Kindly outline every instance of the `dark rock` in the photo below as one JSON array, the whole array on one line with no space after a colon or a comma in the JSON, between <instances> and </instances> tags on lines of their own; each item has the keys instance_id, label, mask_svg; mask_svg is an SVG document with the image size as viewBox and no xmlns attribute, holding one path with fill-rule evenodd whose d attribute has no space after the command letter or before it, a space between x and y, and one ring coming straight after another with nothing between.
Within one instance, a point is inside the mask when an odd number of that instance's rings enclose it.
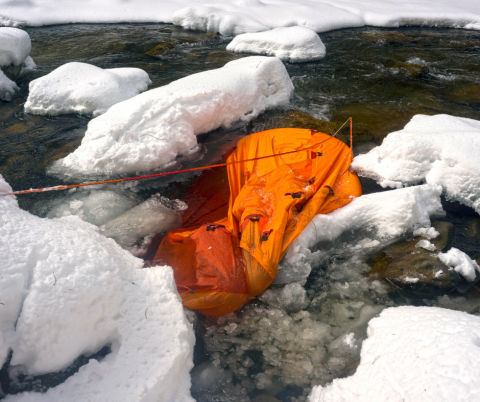
<instances>
[{"instance_id":1,"label":"dark rock","mask_svg":"<svg viewBox=\"0 0 480 402\"><path fill-rule=\"evenodd\" d=\"M206 61L210 68L217 68L222 67L228 62L242 58L242 56L229 52L225 50L217 50L219 51L214 51L208 54Z\"/></svg>"},{"instance_id":2,"label":"dark rock","mask_svg":"<svg viewBox=\"0 0 480 402\"><path fill-rule=\"evenodd\" d=\"M368 262L372 269L369 275L373 278L385 279L397 287L411 290L419 293L440 294L455 288L464 281L456 271L452 270L437 258L438 252L447 250L452 242L454 235L454 225L448 222L436 222L431 225L440 233L438 237L429 241L437 248L434 252L416 246L420 240L426 240L426 237L418 237L412 240L402 240L387 247Z\"/></svg>"},{"instance_id":3,"label":"dark rock","mask_svg":"<svg viewBox=\"0 0 480 402\"><path fill-rule=\"evenodd\" d=\"M145 53L147 55L151 56L155 56L172 53L172 51L174 47L173 43L169 42L165 42L160 44L156 46L151 50Z\"/></svg>"},{"instance_id":4,"label":"dark rock","mask_svg":"<svg viewBox=\"0 0 480 402\"><path fill-rule=\"evenodd\" d=\"M21 64L18 66L12 65L0 67L0 68L3 72L10 80L15 81L16 77L17 78L21 71L23 66L23 64Z\"/></svg>"},{"instance_id":5,"label":"dark rock","mask_svg":"<svg viewBox=\"0 0 480 402\"><path fill-rule=\"evenodd\" d=\"M249 132L257 132L270 129L283 128L301 128L314 130L332 135L340 128L341 124L320 120L301 110L277 110L266 112L253 121L249 126ZM348 142L347 137L340 132L335 136L346 144ZM348 132L348 125L343 129Z\"/></svg>"}]
</instances>

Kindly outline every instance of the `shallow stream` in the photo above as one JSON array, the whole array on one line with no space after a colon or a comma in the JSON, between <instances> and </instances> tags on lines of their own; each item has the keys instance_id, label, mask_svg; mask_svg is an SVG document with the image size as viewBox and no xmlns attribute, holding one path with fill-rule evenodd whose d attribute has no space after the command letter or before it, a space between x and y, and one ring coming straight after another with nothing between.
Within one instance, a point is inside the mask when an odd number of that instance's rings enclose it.
<instances>
[{"instance_id":1,"label":"shallow stream","mask_svg":"<svg viewBox=\"0 0 480 402\"><path fill-rule=\"evenodd\" d=\"M313 385L326 383L355 371L368 320L387 306L410 305L436 305L480 314L480 289L473 287L464 294L456 290L444 295L427 296L399 290L387 282L370 279L367 260L371 256L336 253L336 242L319 246L331 256L315 265L306 285L307 297L287 305L276 305L264 297L253 301L239 311L217 320L198 317L195 324L197 339L192 394L199 401L267 401L266 393L282 401L304 401ZM290 109L303 111L316 118L341 124L352 115L354 123L354 152L362 153L379 144L388 133L403 128L413 115L445 113L480 120L480 32L462 30L410 28L390 30L367 27L329 32L320 35L327 48L327 56L318 62L285 65L296 88ZM67 178L48 176L44 170L55 160L65 156L78 147L91 117L75 115L48 117L24 114L23 105L28 95L28 83L67 62L78 61L90 63L102 68L137 67L147 71L152 81L151 89L195 73L223 66L227 62L246 55L230 54L224 50L231 38L186 30L167 24L143 24L93 25L69 25L26 29L32 40L32 57L39 67L36 71L20 79L21 93L10 103L0 103L0 172L15 190L71 183ZM174 169L202 166L212 162L216 151L237 136L276 127L280 124L307 125L313 120L302 112L270 111L251 122L200 135L201 151L187 159L179 159ZM182 198L196 175L190 174L103 187L130 197L135 204L157 192L169 198ZM474 210L443 200L447 220L455 225L456 235L452 244L474 258L480 257L480 220ZM78 190L18 196L20 206L40 216L48 216L54 206L66 199L85 196L85 192ZM19 392L42 380L29 378L23 387L17 375L15 386L9 386L10 392ZM362 179L364 193L384 191L371 180ZM166 52L155 57L145 54L161 43L168 43ZM94 207L106 211L117 205L102 204ZM6 366L0 373L0 379L5 382ZM272 292L283 292L282 286ZM34 389L44 390L41 384ZM99 177L85 177L93 181ZM298 290L292 287L292 296ZM353 233L352 238L363 236Z\"/></svg>"}]
</instances>

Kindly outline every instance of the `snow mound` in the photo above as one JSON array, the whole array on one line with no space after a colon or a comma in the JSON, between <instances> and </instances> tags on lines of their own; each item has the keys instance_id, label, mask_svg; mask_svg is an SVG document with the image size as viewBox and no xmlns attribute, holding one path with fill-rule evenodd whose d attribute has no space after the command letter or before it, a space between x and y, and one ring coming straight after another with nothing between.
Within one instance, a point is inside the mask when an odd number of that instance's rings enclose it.
<instances>
[{"instance_id":1,"label":"snow mound","mask_svg":"<svg viewBox=\"0 0 480 402\"><path fill-rule=\"evenodd\" d=\"M88 174L123 173L141 171L147 171L161 167L172 161L179 155L186 154L197 146L196 135L207 132L222 126L228 126L237 120L248 121L254 118L267 109L288 103L293 90L293 85L283 64L279 59L256 56L233 61L218 69L198 73L173 82L166 86L150 90L131 99L113 106L105 114L94 119L89 123L87 131L80 147L65 158L55 162L51 168L50 173L71 174Z\"/></svg>"},{"instance_id":2,"label":"snow mound","mask_svg":"<svg viewBox=\"0 0 480 402\"><path fill-rule=\"evenodd\" d=\"M101 236L96 227L75 217L56 219L41 219L21 210L14 196L0 196L0 288L2 313L0 317L0 365L5 362L9 349L13 350L11 366L23 365L29 374L34 375L58 371L66 368L80 355L94 353L108 344L112 351L101 361L92 359L75 374L63 383L43 393L28 392L6 397L4 401L81 401L92 400L113 401L124 400L147 401L156 400L160 395L162 401L191 401L189 371L192 367L194 336L191 325L187 321L175 285L172 270L167 266L141 270L143 262L121 248L112 240ZM10 192L11 188L0 175L0 193Z\"/></svg>"},{"instance_id":3,"label":"snow mound","mask_svg":"<svg viewBox=\"0 0 480 402\"><path fill-rule=\"evenodd\" d=\"M136 68L129 68L103 69L86 63L72 62L61 66L45 76L32 81L29 86L29 95L24 107L27 113L46 115L56 115L69 113L90 114L97 116L104 113L113 105L133 97L146 90L151 82L146 72Z\"/></svg>"},{"instance_id":4,"label":"snow mound","mask_svg":"<svg viewBox=\"0 0 480 402\"><path fill-rule=\"evenodd\" d=\"M416 401L448 402L453 401L472 402L477 401L480 393L480 384L478 380L480 373L480 318L462 312L430 307L410 307L386 308L379 317L371 320L368 327L368 339L363 342L361 353L361 362L355 374L351 377L334 380L330 385L314 387L309 397L310 402L357 402L366 401L387 402Z\"/></svg>"},{"instance_id":5,"label":"snow mound","mask_svg":"<svg viewBox=\"0 0 480 402\"><path fill-rule=\"evenodd\" d=\"M3 66L14 65L19 67L29 55L31 50L31 41L28 33L18 28L6 27L0 27L0 67Z\"/></svg>"},{"instance_id":6,"label":"snow mound","mask_svg":"<svg viewBox=\"0 0 480 402\"><path fill-rule=\"evenodd\" d=\"M438 257L443 263L452 268L457 272L471 282L475 281L476 277L480 272L480 268L476 261L472 260L468 255L461 251L456 248L452 248L448 252L444 253L439 253Z\"/></svg>"},{"instance_id":7,"label":"snow mound","mask_svg":"<svg viewBox=\"0 0 480 402\"><path fill-rule=\"evenodd\" d=\"M318 35L311 29L305 27L295 26L297 27L279 28L264 32L256 33L249 33L238 35L227 45L227 50L238 53L250 53L263 54L280 58L282 60L292 62L302 62L321 59L325 56L326 52L325 46Z\"/></svg>"},{"instance_id":8,"label":"snow mound","mask_svg":"<svg viewBox=\"0 0 480 402\"><path fill-rule=\"evenodd\" d=\"M349 255L380 248L403 235L419 228L430 227L430 216L443 216L444 212L440 201L441 187L434 185L424 185L414 187L364 195L355 199L347 205L329 214L318 214L288 249L285 257L281 262L274 284L281 284L293 282L304 284L311 271L311 266L314 261L317 265L323 257L331 254L331 241L336 240L335 247L335 252L340 253L344 252ZM357 235L342 242L337 239L341 236L355 231L359 231ZM320 247L315 252L310 251L325 243L325 251Z\"/></svg>"},{"instance_id":9,"label":"snow mound","mask_svg":"<svg viewBox=\"0 0 480 402\"><path fill-rule=\"evenodd\" d=\"M360 175L373 178L381 182L386 181L389 186L394 187L387 182L399 182L409 185L415 184L424 180L428 183L441 185L445 191L447 198L456 200L480 212L480 167L478 162L480 158L480 121L446 115L427 116L423 115L416 115L402 130L389 134L384 140L381 146L376 147L366 154L357 156L353 161L352 166Z\"/></svg>"},{"instance_id":10,"label":"snow mound","mask_svg":"<svg viewBox=\"0 0 480 402\"><path fill-rule=\"evenodd\" d=\"M0 100L8 101L12 101L14 93L19 90L19 89L15 82L11 80L0 70Z\"/></svg>"}]
</instances>

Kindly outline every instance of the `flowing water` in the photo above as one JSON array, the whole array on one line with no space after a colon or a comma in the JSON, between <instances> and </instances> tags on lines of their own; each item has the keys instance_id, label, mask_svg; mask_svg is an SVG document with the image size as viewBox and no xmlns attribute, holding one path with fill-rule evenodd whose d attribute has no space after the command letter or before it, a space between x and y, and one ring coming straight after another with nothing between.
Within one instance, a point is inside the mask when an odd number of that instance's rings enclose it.
<instances>
[{"instance_id":1,"label":"flowing water","mask_svg":"<svg viewBox=\"0 0 480 402\"><path fill-rule=\"evenodd\" d=\"M479 315L480 292L473 288L465 293L455 291L445 295L428 296L399 291L388 283L368 278L369 267L365 262L369 255L334 254L335 242L320 246L332 256L316 264L305 286L306 292L296 286L274 287L268 295L254 300L239 311L219 319L197 318L195 325L197 336L192 393L198 401L248 401L267 393L282 401L305 400L312 386L354 373L368 321L386 306L409 305L432 305L458 309ZM342 123L352 115L354 122L354 152L364 152L379 144L388 133L403 128L413 115L446 113L480 120L480 32L461 30L410 28L392 30L367 28L334 31L320 35L327 48L327 57L317 62L285 65L296 88L290 108L301 110L319 119ZM223 66L226 62L245 56L228 53L225 48L231 38L186 30L166 24L140 24L100 25L93 24L27 28L32 40L32 57L38 66L37 70L19 80L20 93L12 103L0 103L0 172L15 190L65 184L67 179L46 175L45 168L54 161L71 153L80 143L91 117L72 115L53 117L29 115L23 111L30 81L47 74L64 63L75 61L90 63L102 68L137 67L147 71L152 81L151 89L195 73ZM100 198L95 208L102 212L89 211L92 221L104 219L110 209L131 207L157 192L166 197L181 198L196 177L194 173L103 187L102 189L124 196L122 203L111 197ZM220 147L238 136L275 127L281 113L273 110L246 124L241 124L198 136L201 150L191 157L178 160L175 169L194 167L209 164ZM454 224L457 234L452 244L474 258L480 257L480 225L478 215L471 209L443 200L448 220ZM98 190L80 190L18 196L21 207L41 216L52 216L52 209ZM145 54L161 43L168 43L168 51L155 57ZM384 190L371 181L361 180L365 193ZM13 392L31 388L32 378L23 388L17 375ZM3 383L8 382L5 367L0 374ZM287 304L274 301L289 299Z\"/></svg>"}]
</instances>

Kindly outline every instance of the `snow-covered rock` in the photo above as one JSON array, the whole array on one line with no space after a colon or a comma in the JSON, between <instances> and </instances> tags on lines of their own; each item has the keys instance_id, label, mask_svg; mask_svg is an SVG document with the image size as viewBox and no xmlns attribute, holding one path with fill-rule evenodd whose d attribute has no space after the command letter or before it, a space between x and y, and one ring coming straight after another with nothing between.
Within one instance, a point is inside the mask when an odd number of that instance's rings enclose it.
<instances>
[{"instance_id":1,"label":"snow-covered rock","mask_svg":"<svg viewBox=\"0 0 480 402\"><path fill-rule=\"evenodd\" d=\"M386 308L379 317L371 320L368 327L368 338L362 345L360 365L354 375L343 379L337 379L325 387L319 386L314 387L309 397L309 402L399 402L408 401L441 402L476 402L480 393L480 383L478 379L480 375L480 318L463 312L429 307L410 307Z\"/></svg>"},{"instance_id":2,"label":"snow-covered rock","mask_svg":"<svg viewBox=\"0 0 480 402\"><path fill-rule=\"evenodd\" d=\"M227 46L227 50L238 53L252 53L278 57L282 60L292 62L302 62L321 59L325 56L326 52L325 46L316 32L306 27L294 26L296 27L279 28L268 31L256 33L247 33L236 36Z\"/></svg>"},{"instance_id":3,"label":"snow-covered rock","mask_svg":"<svg viewBox=\"0 0 480 402\"><path fill-rule=\"evenodd\" d=\"M129 2L122 0L98 0L91 6L69 0L44 0L40 2L0 0L0 24L8 26L29 25L33 26L70 23L173 22L188 29L210 30L227 35L236 35L248 32L257 32L280 27L299 26L306 26L318 32L351 27L370 26L395 27L409 25L441 26L471 29L480 29L480 13L477 0L437 0L433 7L431 0L418 0L413 3L408 0L389 1L381 0L371 0L367 2L353 2L349 0L271 0L267 1L253 0L232 0L227 2L219 0L164 0L160 1L140 0Z\"/></svg>"},{"instance_id":4,"label":"snow-covered rock","mask_svg":"<svg viewBox=\"0 0 480 402\"><path fill-rule=\"evenodd\" d=\"M20 29L9 27L0 27L0 67L4 66L13 65L17 66L21 65L31 52L31 41L28 33Z\"/></svg>"},{"instance_id":5,"label":"snow-covered rock","mask_svg":"<svg viewBox=\"0 0 480 402\"><path fill-rule=\"evenodd\" d=\"M151 82L147 73L139 68L126 68L104 69L85 63L73 62L61 66L47 75L32 81L29 85L29 95L24 107L27 113L46 115L56 115L69 113L92 114L96 116L104 113L113 105L131 98L146 90Z\"/></svg>"},{"instance_id":6,"label":"snow-covered rock","mask_svg":"<svg viewBox=\"0 0 480 402\"><path fill-rule=\"evenodd\" d=\"M480 146L480 121L446 115L427 116L423 115L416 115L402 130L389 134L384 140L381 146L376 147L366 154L360 155L353 160L352 167L360 175L376 179L383 186L395 187L402 184L411 185L424 181L442 186L448 199L456 200L474 209L480 214Z\"/></svg>"},{"instance_id":7,"label":"snow-covered rock","mask_svg":"<svg viewBox=\"0 0 480 402\"><path fill-rule=\"evenodd\" d=\"M274 284L283 284L293 282L304 284L311 270L311 264L316 260L317 265L323 254L328 255L320 250L312 252L319 244L338 239L340 235L354 231L361 231L359 235L347 241L345 245L338 242L334 243L336 252L350 254L378 249L403 235L407 232L412 232L416 229L430 227L430 216L443 216L444 212L440 201L441 187L434 185L424 185L413 187L364 195L355 199L347 205L329 214L318 214L288 249L285 257L281 262Z\"/></svg>"},{"instance_id":8,"label":"snow-covered rock","mask_svg":"<svg viewBox=\"0 0 480 402\"><path fill-rule=\"evenodd\" d=\"M472 260L468 255L456 248L452 248L448 252L444 253L439 253L438 258L445 264L467 279L468 281L473 282L477 278L480 273L480 268L476 261Z\"/></svg>"},{"instance_id":9,"label":"snow-covered rock","mask_svg":"<svg viewBox=\"0 0 480 402\"><path fill-rule=\"evenodd\" d=\"M172 270L167 266L142 269L143 262L121 248L112 240L101 235L96 227L75 217L56 219L42 219L20 209L14 196L0 195L0 348L0 366L5 362L9 349L13 350L11 366L23 365L29 374L35 375L58 371L66 368L81 354L90 354L109 344L112 352L100 361L92 359L65 382L43 393L28 392L6 397L4 401L113 401L191 401L189 372L192 367L194 336L191 324L187 321L175 285ZM11 188L0 175L0 193L11 193Z\"/></svg>"},{"instance_id":10,"label":"snow-covered rock","mask_svg":"<svg viewBox=\"0 0 480 402\"><path fill-rule=\"evenodd\" d=\"M65 158L55 162L50 169L50 173L71 174L89 174L122 173L140 171L147 171L161 167L172 161L179 155L186 154L197 146L196 135L207 132L222 126L228 126L237 120L248 121L254 118L267 109L288 103L293 90L293 85L283 64L278 58L256 56L233 61L219 69L202 72L175 81L168 85L148 91L131 99L113 106L104 114L92 120L80 147Z\"/></svg>"},{"instance_id":11,"label":"snow-covered rock","mask_svg":"<svg viewBox=\"0 0 480 402\"><path fill-rule=\"evenodd\" d=\"M8 101L12 100L13 96L18 89L13 79L18 75L24 75L37 67L29 55L31 50L31 41L28 33L20 29L8 27L0 27L0 68L6 69L5 71L13 69L16 73L6 72L11 75L8 77L0 69L0 100Z\"/></svg>"}]
</instances>

